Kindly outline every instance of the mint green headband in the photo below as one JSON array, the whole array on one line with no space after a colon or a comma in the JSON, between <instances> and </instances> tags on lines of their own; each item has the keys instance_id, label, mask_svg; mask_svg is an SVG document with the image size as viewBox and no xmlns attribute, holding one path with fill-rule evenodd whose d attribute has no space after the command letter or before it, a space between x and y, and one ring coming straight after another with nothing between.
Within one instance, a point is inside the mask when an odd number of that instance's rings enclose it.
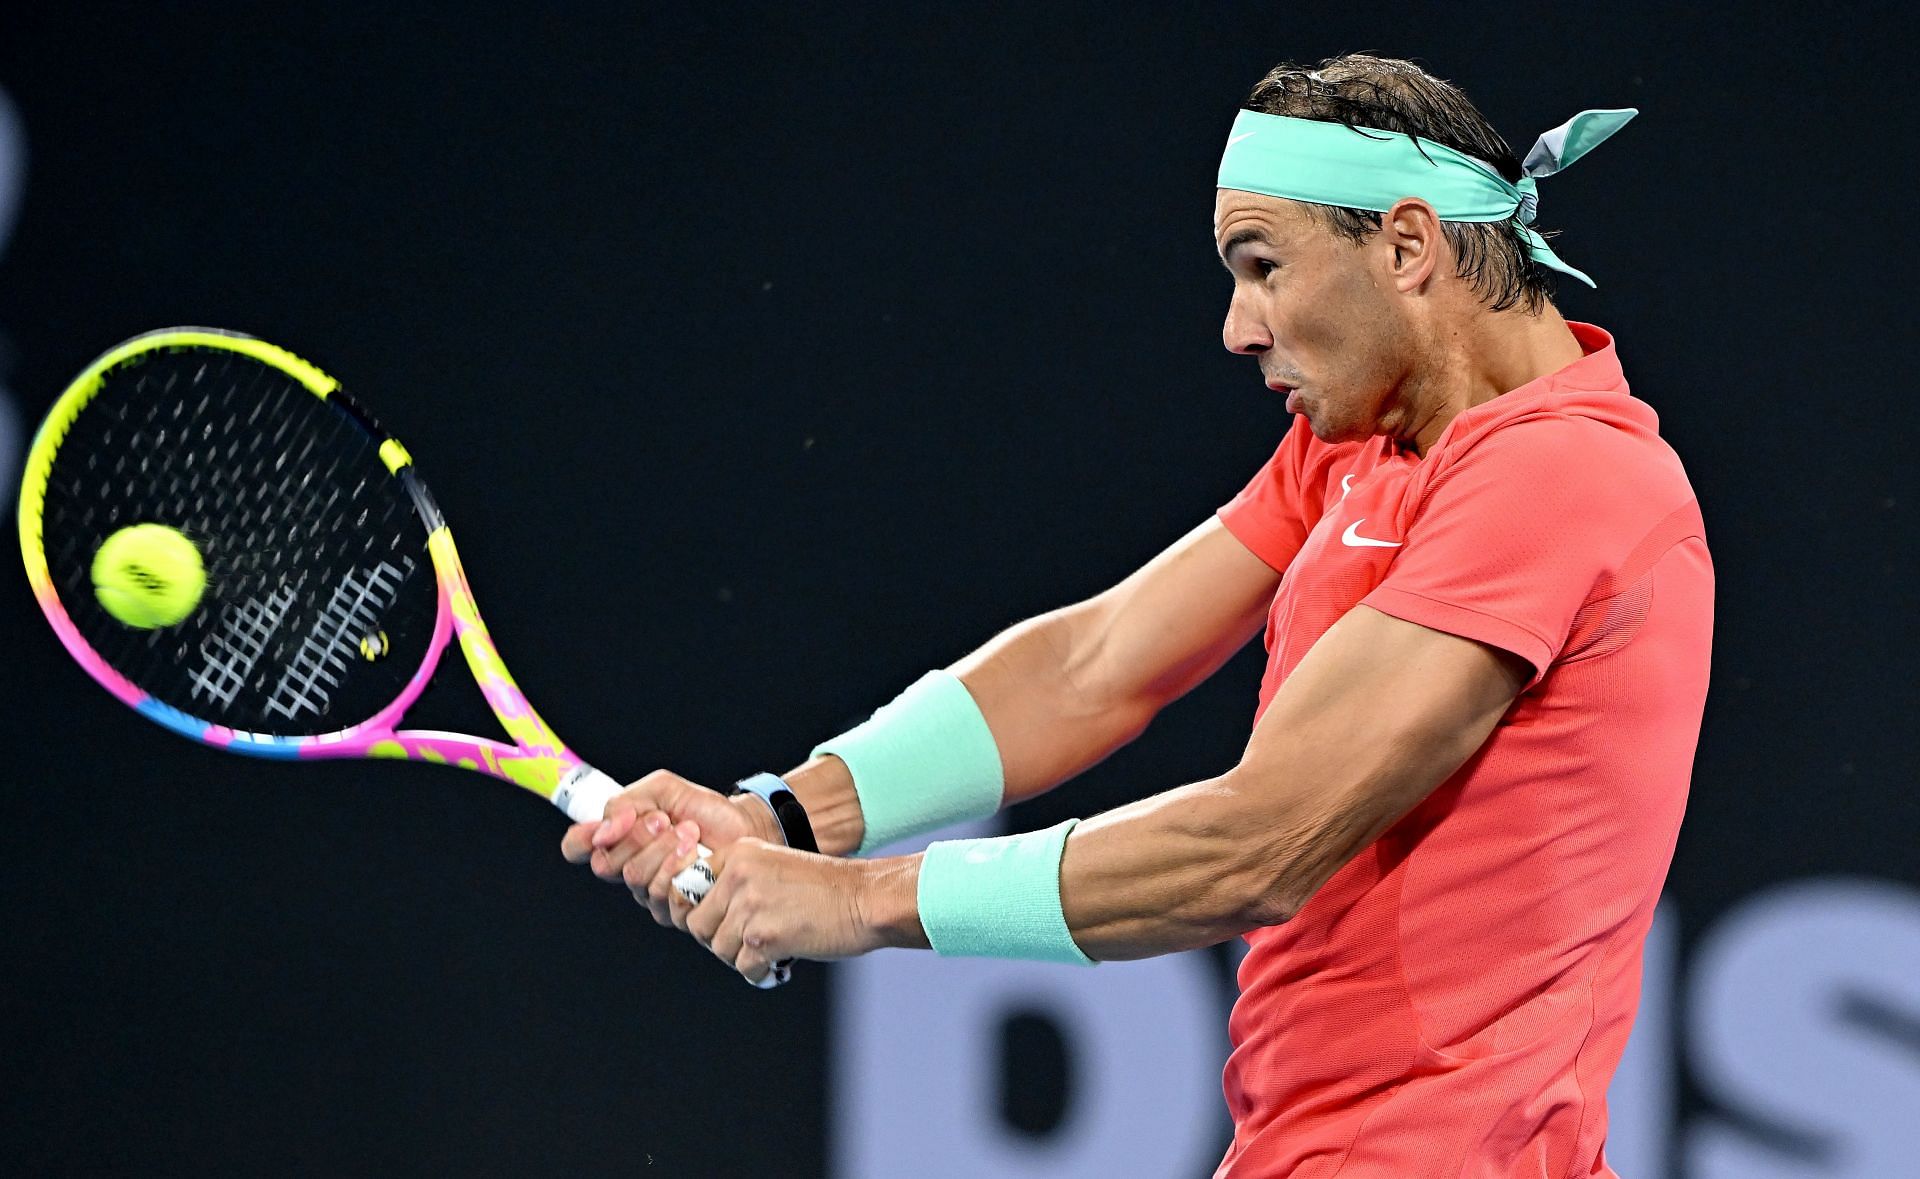
<instances>
[{"instance_id":1,"label":"mint green headband","mask_svg":"<svg viewBox=\"0 0 1920 1179\"><path fill-rule=\"evenodd\" d=\"M1510 184L1491 165L1433 141L1404 134L1242 110L1235 121L1220 164L1217 187L1327 205L1386 213L1401 198L1418 197L1430 203L1443 221L1500 222L1518 214L1523 227L1533 224L1538 203L1536 178L1560 172L1612 135L1639 112L1631 109L1587 110L1540 136L1523 161L1523 179ZM1593 286L1591 277L1561 260L1538 233L1527 227L1521 231L1536 262Z\"/></svg>"}]
</instances>

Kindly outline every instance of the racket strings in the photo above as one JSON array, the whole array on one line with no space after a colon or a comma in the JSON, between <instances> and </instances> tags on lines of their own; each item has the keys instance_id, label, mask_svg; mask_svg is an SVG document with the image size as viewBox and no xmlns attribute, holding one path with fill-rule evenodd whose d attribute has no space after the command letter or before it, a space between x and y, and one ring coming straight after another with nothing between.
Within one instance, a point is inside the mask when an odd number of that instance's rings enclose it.
<instances>
[{"instance_id":1,"label":"racket strings","mask_svg":"<svg viewBox=\"0 0 1920 1179\"><path fill-rule=\"evenodd\" d=\"M109 371L55 454L42 528L49 565L63 605L88 643L117 671L155 697L198 718L246 732L304 736L336 731L366 719L396 697L426 654L437 604L424 530L406 488L378 459L378 440L355 418L269 365L221 348L160 351ZM102 541L121 527L159 522L182 531L201 551L209 583L199 608L179 626L143 631L124 627L100 608L91 591L91 560Z\"/></svg>"}]
</instances>

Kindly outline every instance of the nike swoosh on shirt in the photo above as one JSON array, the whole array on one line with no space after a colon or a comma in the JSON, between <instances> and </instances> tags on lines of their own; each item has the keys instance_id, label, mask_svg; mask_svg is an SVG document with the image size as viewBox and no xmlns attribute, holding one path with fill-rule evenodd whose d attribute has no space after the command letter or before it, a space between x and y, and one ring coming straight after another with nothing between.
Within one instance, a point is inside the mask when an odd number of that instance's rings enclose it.
<instances>
[{"instance_id":1,"label":"nike swoosh on shirt","mask_svg":"<svg viewBox=\"0 0 1920 1179\"><path fill-rule=\"evenodd\" d=\"M1403 542L1399 542L1362 537L1357 533L1357 529L1364 519L1360 519L1350 524L1342 534L1341 539L1344 544L1353 547L1401 547Z\"/></svg>"},{"instance_id":2,"label":"nike swoosh on shirt","mask_svg":"<svg viewBox=\"0 0 1920 1179\"><path fill-rule=\"evenodd\" d=\"M1236 136L1230 137L1227 143L1230 146L1245 139L1253 136L1256 132L1248 132Z\"/></svg>"}]
</instances>

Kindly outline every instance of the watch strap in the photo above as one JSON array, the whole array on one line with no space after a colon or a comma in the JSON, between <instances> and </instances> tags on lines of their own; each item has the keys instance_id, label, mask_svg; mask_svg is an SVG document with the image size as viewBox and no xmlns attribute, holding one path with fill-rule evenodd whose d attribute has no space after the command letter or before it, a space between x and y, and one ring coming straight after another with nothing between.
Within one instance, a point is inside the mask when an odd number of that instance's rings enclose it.
<instances>
[{"instance_id":1,"label":"watch strap","mask_svg":"<svg viewBox=\"0 0 1920 1179\"><path fill-rule=\"evenodd\" d=\"M781 829L787 846L806 852L818 852L817 840L804 806L780 777L771 773L762 772L741 780L733 787L733 793L752 793L759 797L768 805Z\"/></svg>"}]
</instances>

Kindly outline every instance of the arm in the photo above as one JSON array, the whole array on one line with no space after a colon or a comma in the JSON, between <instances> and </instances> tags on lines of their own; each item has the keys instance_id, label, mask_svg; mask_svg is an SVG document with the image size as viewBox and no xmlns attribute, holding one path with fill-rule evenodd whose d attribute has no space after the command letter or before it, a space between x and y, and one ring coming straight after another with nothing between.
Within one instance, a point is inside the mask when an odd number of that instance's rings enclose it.
<instances>
[{"instance_id":1,"label":"arm","mask_svg":"<svg viewBox=\"0 0 1920 1179\"><path fill-rule=\"evenodd\" d=\"M1004 806L1037 795L1094 765L1138 735L1161 709L1203 681L1257 633L1280 577L1212 517L1119 584L1093 598L1017 624L952 666L984 715L1000 753L1005 776ZM840 759L823 755L782 776L807 808L823 853L844 854L859 845L864 830L851 778Z\"/></svg>"},{"instance_id":2,"label":"arm","mask_svg":"<svg viewBox=\"0 0 1920 1179\"><path fill-rule=\"evenodd\" d=\"M1205 679L1257 632L1280 577L1212 517L1123 581L1089 600L1019 623L953 666L981 709L1000 752L1006 783L1003 805L1032 796L1091 766L1138 735L1158 711ZM671 878L702 832L714 847L745 834L777 841L780 834L756 798L729 801L662 770L647 777L609 804L606 822L575 824L562 840L568 861L588 864L605 880L625 879L663 925L673 921ZM864 830L857 796L845 764L830 755L813 759L782 776L806 808L822 853L843 856L859 846Z\"/></svg>"},{"instance_id":3,"label":"arm","mask_svg":"<svg viewBox=\"0 0 1920 1179\"><path fill-rule=\"evenodd\" d=\"M1300 663L1262 718L1239 765L1218 779L1189 785L1100 816L1076 829L1062 862L1062 897L1070 929L1084 951L1098 960L1136 958L1199 946L1290 919L1332 875L1421 801L1481 747L1532 673L1525 661L1499 649L1406 622L1361 606L1336 623Z\"/></svg>"},{"instance_id":4,"label":"arm","mask_svg":"<svg viewBox=\"0 0 1920 1179\"><path fill-rule=\"evenodd\" d=\"M1139 958L1201 946L1290 918L1330 876L1444 781L1482 745L1531 674L1527 663L1506 651L1399 620L1362 605L1327 631L1276 695L1237 766L1219 778L1187 785L1108 813L1079 827L1068 841L1061 867L1061 902L1075 942L1093 959ZM886 946L926 947L916 905L919 855L842 865L746 840L730 855L715 889L693 914L689 928L751 977L769 957L836 957Z\"/></svg>"},{"instance_id":5,"label":"arm","mask_svg":"<svg viewBox=\"0 0 1920 1179\"><path fill-rule=\"evenodd\" d=\"M1211 517L1128 578L1092 599L1017 624L953 666L979 707L998 747L1006 782L1003 805L1033 796L1096 763L1138 735L1160 709L1204 680L1258 631L1280 576ZM757 798L727 799L666 771L656 771L608 804L605 821L576 824L563 837L562 852L570 862L588 863L602 880L623 880L659 923L684 926L689 909L670 884L700 838L716 849L744 835L779 842L779 830ZM844 856L859 846L865 830L853 782L845 764L831 755L813 758L782 777L805 807L822 854Z\"/></svg>"}]
</instances>

